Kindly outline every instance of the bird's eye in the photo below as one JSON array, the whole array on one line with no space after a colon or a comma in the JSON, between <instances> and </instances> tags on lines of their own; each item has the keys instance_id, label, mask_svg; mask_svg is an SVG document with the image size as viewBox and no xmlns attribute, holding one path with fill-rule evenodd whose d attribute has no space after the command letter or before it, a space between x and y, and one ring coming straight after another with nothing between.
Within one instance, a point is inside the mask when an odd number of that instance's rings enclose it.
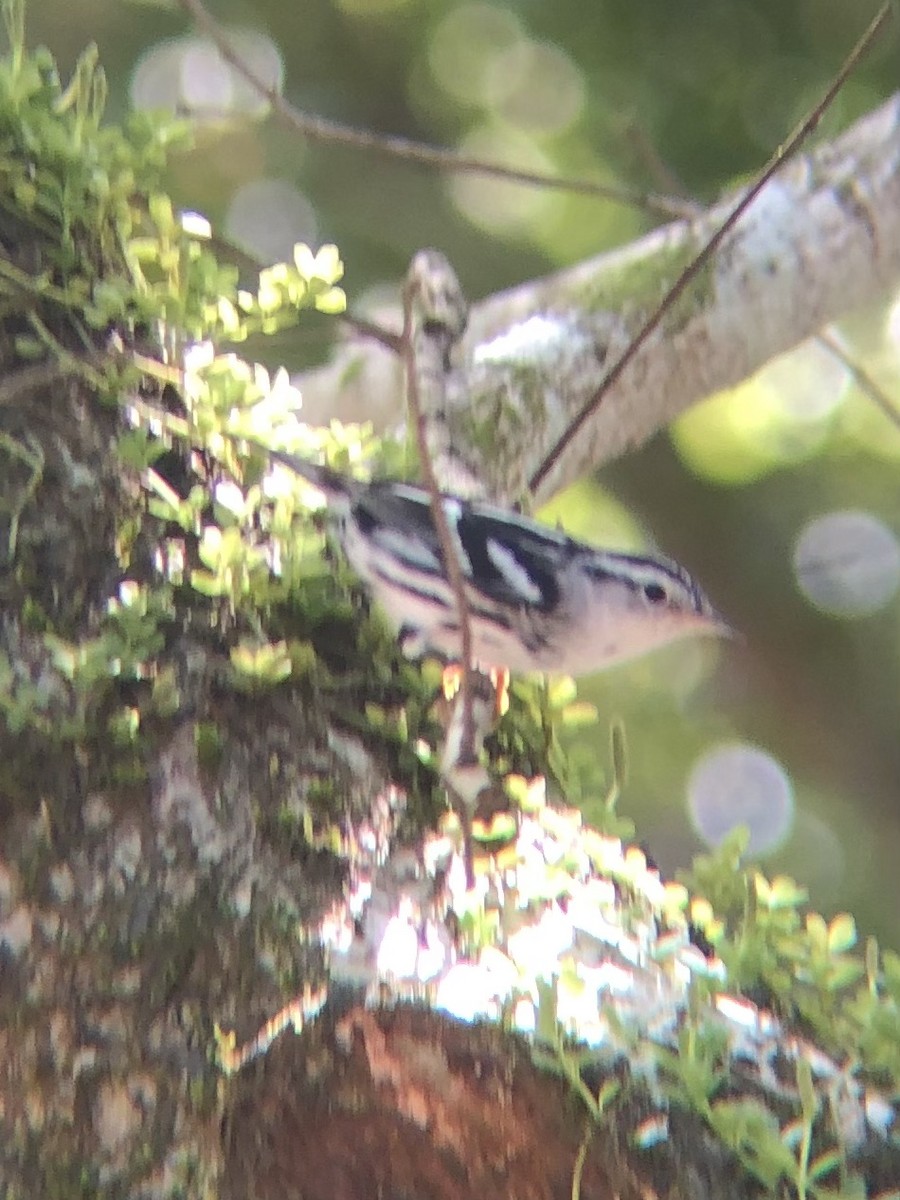
<instances>
[{"instance_id":1,"label":"bird's eye","mask_svg":"<svg viewBox=\"0 0 900 1200\"><path fill-rule=\"evenodd\" d=\"M651 583L645 585L643 589L646 599L652 603L657 604L663 602L667 599L667 594L665 588L661 585L657 583Z\"/></svg>"}]
</instances>

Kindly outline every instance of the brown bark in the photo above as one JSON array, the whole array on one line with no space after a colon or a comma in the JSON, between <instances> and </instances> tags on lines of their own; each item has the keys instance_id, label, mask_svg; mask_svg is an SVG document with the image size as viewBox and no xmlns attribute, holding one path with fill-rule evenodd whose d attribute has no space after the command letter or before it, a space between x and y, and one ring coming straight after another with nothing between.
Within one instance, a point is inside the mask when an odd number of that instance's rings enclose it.
<instances>
[{"instance_id":1,"label":"brown bark","mask_svg":"<svg viewBox=\"0 0 900 1200\"><path fill-rule=\"evenodd\" d=\"M377 1012L354 1007L336 1019L326 1014L299 1038L286 1035L236 1083L228 1114L225 1145L227 1186L225 1200L252 1195L258 1200L356 1200L360 1197L416 1197L420 1200L463 1200L484 1195L503 1200L570 1200L575 1172L581 1169L580 1196L644 1200L691 1195L692 1200L750 1197L759 1192L694 1116L673 1114L667 1136L646 1150L635 1150L634 1135L655 1110L639 1090L622 1098L592 1134L583 1107L564 1082L535 1067L528 1044L489 1025L465 1026L433 1013L408 1006ZM576 1167L584 1140L589 1144L582 1168Z\"/></svg>"}]
</instances>

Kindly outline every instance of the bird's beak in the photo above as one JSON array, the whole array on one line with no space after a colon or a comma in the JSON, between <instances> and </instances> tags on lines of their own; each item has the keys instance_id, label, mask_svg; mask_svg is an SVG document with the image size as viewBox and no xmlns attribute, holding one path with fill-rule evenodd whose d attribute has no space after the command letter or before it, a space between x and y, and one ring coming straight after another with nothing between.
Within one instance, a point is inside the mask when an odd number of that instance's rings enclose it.
<instances>
[{"instance_id":1,"label":"bird's beak","mask_svg":"<svg viewBox=\"0 0 900 1200\"><path fill-rule=\"evenodd\" d=\"M744 642L744 637L722 614L715 610L712 610L709 615L708 620L709 631L712 635L727 638L739 642Z\"/></svg>"}]
</instances>

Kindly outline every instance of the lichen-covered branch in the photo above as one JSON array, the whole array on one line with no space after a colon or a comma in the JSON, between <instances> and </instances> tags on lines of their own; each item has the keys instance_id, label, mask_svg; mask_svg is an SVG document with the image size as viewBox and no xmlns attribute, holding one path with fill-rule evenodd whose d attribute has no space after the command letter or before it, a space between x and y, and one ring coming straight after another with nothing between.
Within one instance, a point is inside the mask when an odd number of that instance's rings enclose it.
<instances>
[{"instance_id":1,"label":"lichen-covered branch","mask_svg":"<svg viewBox=\"0 0 900 1200\"><path fill-rule=\"evenodd\" d=\"M684 295L599 407L540 490L543 499L595 467L634 448L697 400L743 379L772 358L836 320L885 296L900 280L900 94L854 124L836 140L785 166L760 196L691 289ZM732 198L695 220L666 225L631 245L485 299L471 306L468 330L456 354L448 385L455 449L477 465L495 498L520 496L531 474L678 276L733 205ZM340 351L334 364L299 379L308 421L335 415L348 419L398 420L402 411L401 367L383 347L357 343Z\"/></svg>"}]
</instances>

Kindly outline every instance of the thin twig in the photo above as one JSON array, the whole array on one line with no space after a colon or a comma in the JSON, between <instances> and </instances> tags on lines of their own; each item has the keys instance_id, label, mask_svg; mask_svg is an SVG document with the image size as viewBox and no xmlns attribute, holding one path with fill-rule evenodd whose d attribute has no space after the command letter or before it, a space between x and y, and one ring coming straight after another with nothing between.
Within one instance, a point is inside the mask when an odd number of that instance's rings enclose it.
<instances>
[{"instance_id":1,"label":"thin twig","mask_svg":"<svg viewBox=\"0 0 900 1200\"><path fill-rule=\"evenodd\" d=\"M222 58L270 104L274 113L289 127L313 141L348 145L358 149L419 164L458 172L477 173L535 187L549 188L601 198L670 219L693 219L697 208L677 198L583 179L577 179L503 166L486 160L398 136L373 133L300 111L288 102L274 85L269 84L252 70L232 46L223 30L207 11L201 0L179 0L181 7L193 20L196 26L214 43Z\"/></svg>"},{"instance_id":2,"label":"thin twig","mask_svg":"<svg viewBox=\"0 0 900 1200\"><path fill-rule=\"evenodd\" d=\"M339 319L341 323L358 336L374 341L396 354L402 353L404 349L403 334L398 334L364 318L350 314L341 314Z\"/></svg>"},{"instance_id":3,"label":"thin twig","mask_svg":"<svg viewBox=\"0 0 900 1200\"><path fill-rule=\"evenodd\" d=\"M585 1128L574 1163L571 1187L571 1200L580 1200L583 1172L588 1150L596 1131L594 1124L586 1120Z\"/></svg>"},{"instance_id":4,"label":"thin twig","mask_svg":"<svg viewBox=\"0 0 900 1200\"><path fill-rule=\"evenodd\" d=\"M823 97L797 127L785 143L779 146L755 181L743 195L697 255L678 277L660 303L604 377L600 385L571 422L533 474L529 482L530 491L535 492L585 423L597 410L605 397L677 300L704 268L724 239L783 164L792 157L813 132L845 82L888 21L894 0L887 0L845 60Z\"/></svg>"},{"instance_id":5,"label":"thin twig","mask_svg":"<svg viewBox=\"0 0 900 1200\"><path fill-rule=\"evenodd\" d=\"M473 651L469 602L455 540L450 527L430 453L427 424L419 389L419 365L416 354L415 315L416 301L421 301L422 283L413 269L408 277L403 296L404 321L403 342L407 389L407 401L416 437L423 483L430 496L432 516L443 558L447 578L454 596L460 633L460 668L459 691L455 701L461 706L461 735L457 758L459 764L468 765L476 758L475 741L476 736L474 708ZM471 844L471 815L465 810L460 815L464 831L467 886L474 886Z\"/></svg>"},{"instance_id":6,"label":"thin twig","mask_svg":"<svg viewBox=\"0 0 900 1200\"><path fill-rule=\"evenodd\" d=\"M817 335L817 341L845 367L861 390L868 396L882 413L895 427L900 428L900 409L888 394L860 364L847 354L834 334L826 330Z\"/></svg>"},{"instance_id":7,"label":"thin twig","mask_svg":"<svg viewBox=\"0 0 900 1200\"><path fill-rule=\"evenodd\" d=\"M460 689L463 706L462 751L472 754L475 742L473 713L472 670L472 621L469 616L469 603L455 540L452 534L428 446L428 431L419 393L419 376L415 350L413 309L420 284L411 279L403 290L403 342L407 379L407 399L418 445L422 480L431 499L431 513L444 561L444 568L456 601L457 615L460 620L461 676Z\"/></svg>"},{"instance_id":8,"label":"thin twig","mask_svg":"<svg viewBox=\"0 0 900 1200\"><path fill-rule=\"evenodd\" d=\"M404 292L404 344L408 403L414 426L424 486L430 494L432 516L444 560L445 569L455 599L460 628L461 659L460 698L463 705L463 731L461 749L461 758L467 750L471 756L474 751L473 691L471 678L472 640L469 606L465 583L454 540L443 504L441 490L435 474L428 444L426 419L420 399L413 330L414 286L408 286Z\"/></svg>"}]
</instances>

